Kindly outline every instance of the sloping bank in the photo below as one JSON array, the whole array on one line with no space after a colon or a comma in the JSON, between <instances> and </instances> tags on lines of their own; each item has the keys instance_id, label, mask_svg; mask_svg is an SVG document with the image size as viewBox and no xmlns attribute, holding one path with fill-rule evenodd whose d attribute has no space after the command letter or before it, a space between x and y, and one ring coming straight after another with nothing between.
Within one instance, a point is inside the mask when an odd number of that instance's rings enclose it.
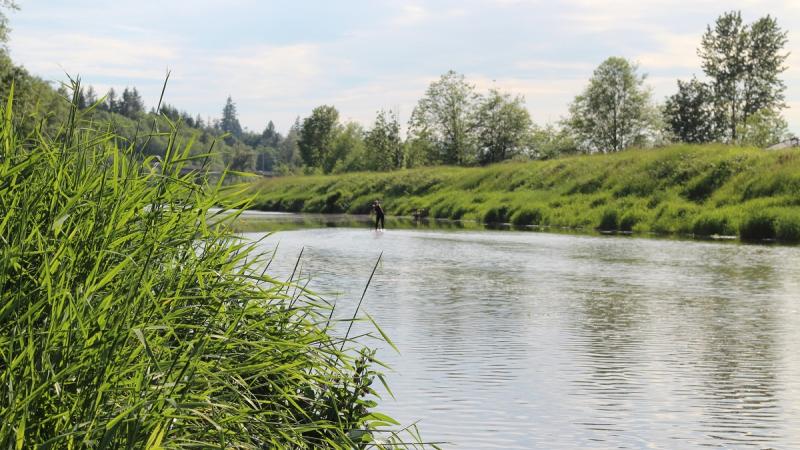
<instances>
[{"instance_id":1,"label":"sloping bank","mask_svg":"<svg viewBox=\"0 0 800 450\"><path fill-rule=\"evenodd\" d=\"M800 150L768 151L719 145L678 145L655 150L633 150L612 154L569 157L546 161L506 163L480 168L432 167L385 173L356 173L332 176L304 176L269 179L255 182L250 193L255 195L254 209L276 211L340 213L368 213L372 200L381 198L389 215L412 215L417 209L426 210L428 217L477 220L487 223L510 223L516 226L542 226L705 236L737 236L746 240L774 239L796 243L800 236Z\"/></svg>"}]
</instances>

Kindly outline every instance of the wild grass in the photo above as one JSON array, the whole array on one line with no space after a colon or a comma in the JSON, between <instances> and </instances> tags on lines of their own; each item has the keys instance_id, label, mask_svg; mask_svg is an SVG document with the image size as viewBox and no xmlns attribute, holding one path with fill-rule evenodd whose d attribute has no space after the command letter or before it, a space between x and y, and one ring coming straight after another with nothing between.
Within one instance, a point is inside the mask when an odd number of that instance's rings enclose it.
<instances>
[{"instance_id":1,"label":"wild grass","mask_svg":"<svg viewBox=\"0 0 800 450\"><path fill-rule=\"evenodd\" d=\"M521 228L530 225L610 231L708 236L717 235L738 236L744 239L775 239L787 242L798 242L800 194L800 151L790 149L773 152L714 144L710 145L678 145L652 150L630 150L608 155L581 155L545 161L513 162L478 168L432 167L384 173L363 173L329 176L273 178L254 183L250 191L257 197L254 205L257 209L283 211L367 213L372 199L382 199L388 214L410 215L417 209L425 209L430 218L471 219L488 223L505 222Z\"/></svg>"},{"instance_id":2,"label":"wild grass","mask_svg":"<svg viewBox=\"0 0 800 450\"><path fill-rule=\"evenodd\" d=\"M373 351L331 325L331 306L291 281L278 281L265 273L266 260L255 252L255 244L235 236L230 227L243 203L231 203L232 188L209 184L202 171L180 174L185 166L201 167L211 153L194 153L190 142L180 142L175 128L152 132L168 139L164 158L143 157L135 151L138 143L124 140L97 123L86 122L72 103L69 120L51 137L41 126L22 136L14 125L13 92L2 110L0 133L0 422L0 447L12 449L236 448L241 449L390 448L401 444L394 420L375 411L374 381L382 380ZM228 203L229 209L212 212L211 207ZM419 442L412 428L407 439Z\"/></svg>"}]
</instances>

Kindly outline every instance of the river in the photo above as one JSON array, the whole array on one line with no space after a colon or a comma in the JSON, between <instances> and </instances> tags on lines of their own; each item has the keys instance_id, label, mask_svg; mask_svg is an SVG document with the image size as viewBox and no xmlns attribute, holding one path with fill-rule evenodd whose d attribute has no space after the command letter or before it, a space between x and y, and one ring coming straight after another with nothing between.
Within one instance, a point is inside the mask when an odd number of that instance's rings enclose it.
<instances>
[{"instance_id":1,"label":"river","mask_svg":"<svg viewBox=\"0 0 800 450\"><path fill-rule=\"evenodd\" d=\"M312 276L309 286L336 303L340 314L351 314L380 253L384 253L363 305L400 349L399 354L383 346L377 356L392 366L386 377L397 399L384 398L378 409L406 424L417 421L424 440L449 442L444 449L572 449L800 448L800 248L793 247L604 236L582 236L536 232L411 229L392 229L379 234L363 228L328 227L275 232L259 244L266 252L278 247L270 272L288 278L302 248L301 273ZM264 233L244 233L249 238L262 238Z\"/></svg>"}]
</instances>

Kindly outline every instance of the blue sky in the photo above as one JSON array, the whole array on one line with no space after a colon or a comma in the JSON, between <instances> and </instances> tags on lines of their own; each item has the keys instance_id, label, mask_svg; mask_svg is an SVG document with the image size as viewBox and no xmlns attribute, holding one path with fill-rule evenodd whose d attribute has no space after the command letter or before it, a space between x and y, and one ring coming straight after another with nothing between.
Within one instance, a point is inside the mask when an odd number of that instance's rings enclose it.
<instances>
[{"instance_id":1,"label":"blue sky","mask_svg":"<svg viewBox=\"0 0 800 450\"><path fill-rule=\"evenodd\" d=\"M9 13L12 30L9 46L13 58L34 73L52 81L66 80L65 73L79 76L103 92L110 87L138 86L148 106L156 103L167 68L172 72L165 101L194 114L217 118L228 95L234 97L242 124L259 132L270 119L283 131L317 105L335 104L343 118L369 125L378 109L396 109L404 122L429 83L451 68L463 74L482 91L493 87L524 96L536 123L554 122L566 114L569 102L583 89L594 68L608 56L622 56L637 62L658 102L675 91L675 80L702 74L695 51L705 27L723 12L738 8L748 22L767 14L777 17L781 26L789 31L789 69L784 74L788 108L784 113L793 132L800 133L800 37L789 28L800 21L800 0L567 0L563 1L531 0L351 0L275 1L237 0L153 1L19 0L20 10Z\"/></svg>"}]
</instances>

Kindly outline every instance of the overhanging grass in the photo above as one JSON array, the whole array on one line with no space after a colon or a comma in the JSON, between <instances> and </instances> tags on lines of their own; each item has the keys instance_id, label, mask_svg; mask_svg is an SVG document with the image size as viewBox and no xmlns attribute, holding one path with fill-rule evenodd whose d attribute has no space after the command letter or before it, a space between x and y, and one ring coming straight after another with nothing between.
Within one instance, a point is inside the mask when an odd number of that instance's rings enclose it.
<instances>
[{"instance_id":1,"label":"overhanging grass","mask_svg":"<svg viewBox=\"0 0 800 450\"><path fill-rule=\"evenodd\" d=\"M165 132L169 144L163 158L140 159L134 142L119 148L119 137L83 121L76 108L56 136L48 136L40 127L27 136L16 134L10 98L3 109L0 131L0 415L0 445L4 448L96 448L101 449L150 448L363 448L377 446L375 427L395 424L393 420L374 411L374 353L356 341L335 332L330 325L330 306L292 283L275 280L264 273L264 259L254 253L254 244L237 238L229 227L237 211L209 212L214 205L229 203L229 193L218 185L209 185L201 172L180 175L190 160L190 144L178 142L175 128ZM388 446L400 440L394 433L379 433ZM202 165L205 155L193 155L193 162Z\"/></svg>"},{"instance_id":2,"label":"overhanging grass","mask_svg":"<svg viewBox=\"0 0 800 450\"><path fill-rule=\"evenodd\" d=\"M381 198L389 214L410 215L417 209L424 209L431 218L472 219L487 223L509 222L517 226L532 225L670 234L721 235L738 235L746 239L772 238L790 242L800 241L795 230L800 229L797 211L800 204L800 151L794 150L767 152L759 149L714 145L675 145L666 148L651 150L632 150L606 155L575 156L546 161L505 163L481 168L434 167L383 173L362 173L328 176L274 178L253 183L250 192L256 195L255 208L275 211L367 213L372 199ZM769 215L770 226L749 225L764 214Z\"/></svg>"}]
</instances>

